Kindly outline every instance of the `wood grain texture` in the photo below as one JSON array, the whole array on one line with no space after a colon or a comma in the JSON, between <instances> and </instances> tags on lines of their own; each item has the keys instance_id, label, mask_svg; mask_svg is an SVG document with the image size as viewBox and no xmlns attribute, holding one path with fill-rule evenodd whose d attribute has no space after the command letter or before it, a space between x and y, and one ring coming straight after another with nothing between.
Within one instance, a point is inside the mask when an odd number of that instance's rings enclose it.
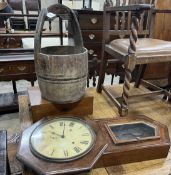
<instances>
[{"instance_id":1,"label":"wood grain texture","mask_svg":"<svg viewBox=\"0 0 171 175\"><path fill-rule=\"evenodd\" d=\"M70 115L81 116L85 116L93 113L93 96L88 93L86 93L84 97L79 101L71 104L55 104L46 100L41 97L41 93L38 87L30 87L28 90L28 92L30 104L32 115L32 119L34 123L44 117L46 117L52 115L60 115L65 114L65 115L69 114Z\"/></svg>"},{"instance_id":2,"label":"wood grain texture","mask_svg":"<svg viewBox=\"0 0 171 175\"><path fill-rule=\"evenodd\" d=\"M19 116L21 125L20 126L20 130L22 134L23 130L30 126L32 124L32 120L31 120L29 108L28 101L28 96L26 95L21 95L18 97L19 105ZM21 163L16 159L16 155L18 144L19 139L17 139L12 142L8 144L8 154L10 170L11 174L22 174L23 170L23 167ZM20 137L20 136L21 135L17 136Z\"/></svg>"},{"instance_id":3,"label":"wood grain texture","mask_svg":"<svg viewBox=\"0 0 171 175\"><path fill-rule=\"evenodd\" d=\"M104 168L93 169L92 172L80 174L83 175L123 175L121 174L128 175L157 175L155 174L167 175L170 173L171 155L170 151L166 159L161 159L141 162L115 166ZM171 120L170 118L171 114L171 104L161 100L161 98L154 96L156 97L143 97L132 99L130 101L131 105L130 106L130 115L138 115L142 114L147 116L168 126L169 132L171 135L171 128L170 124ZM92 119L109 118L116 118L118 115L116 107L114 105L107 96L104 93L100 94L95 92L97 91L93 88L88 88L90 89L87 89L89 93L90 94L94 96L94 107L93 114L88 116L88 117ZM140 86L140 89L133 88L133 84L131 87L132 90L130 94L147 92L148 91ZM120 85L116 85L118 86L115 86L116 93L120 95L122 91L122 86ZM27 175L31 175L31 173L27 171L26 170L23 174Z\"/></svg>"},{"instance_id":4,"label":"wood grain texture","mask_svg":"<svg viewBox=\"0 0 171 175\"><path fill-rule=\"evenodd\" d=\"M160 158L167 157L168 152L170 147L170 141L167 128L163 125L151 119L144 116L138 115L134 116L124 117L123 118L115 119L105 119L105 121L101 120L97 120L101 129L102 132L105 139L108 144L108 146L104 153L103 157L102 155L103 161L103 166L105 167L113 165L117 165L134 162L139 162L141 161L155 159ZM133 122L137 122L139 121L143 121L151 124L158 127L160 135L160 138L155 140L149 140L131 143L129 144L117 145L113 144L113 140L110 138L108 133L104 125L104 123L113 124L111 123L117 124Z\"/></svg>"},{"instance_id":5,"label":"wood grain texture","mask_svg":"<svg viewBox=\"0 0 171 175\"><path fill-rule=\"evenodd\" d=\"M170 103L163 101L159 97L153 96L155 97L143 97L132 99L130 99L130 109L129 114L132 115L136 115L143 114L168 126L169 132L171 135L170 119L171 107ZM169 165L171 161L170 158L171 155L169 150L169 153L166 159L162 159L147 161L140 162L136 163L132 163L123 165L114 166L106 168L107 171L109 175L123 175L121 174L128 175L155 175L157 174L168 175L170 171L171 173ZM133 87L133 85L131 85L131 94L147 92L148 91L144 88L140 86L140 90ZM121 95L122 89L122 85L118 85L116 86L115 87L115 93L119 95ZM115 109L115 114L114 112L113 116L117 116L118 115ZM112 102L107 98L109 97L106 97L107 101ZM112 107L115 108L114 104L111 104Z\"/></svg>"},{"instance_id":6,"label":"wood grain texture","mask_svg":"<svg viewBox=\"0 0 171 175\"><path fill-rule=\"evenodd\" d=\"M7 175L7 132L4 130L0 130L0 175Z\"/></svg>"},{"instance_id":7,"label":"wood grain texture","mask_svg":"<svg viewBox=\"0 0 171 175\"><path fill-rule=\"evenodd\" d=\"M26 96L22 95L24 96L20 96L18 97L19 103L19 115L21 126L20 124L20 128L21 134L27 127L31 126L32 122L32 120L29 109L29 105L28 96Z\"/></svg>"},{"instance_id":8,"label":"wood grain texture","mask_svg":"<svg viewBox=\"0 0 171 175\"><path fill-rule=\"evenodd\" d=\"M12 143L8 143L8 156L9 164L10 174L13 175L17 174L18 175L22 174L23 168L20 162L16 159L16 154L18 145L19 144L14 142Z\"/></svg>"},{"instance_id":9,"label":"wood grain texture","mask_svg":"<svg viewBox=\"0 0 171 175\"><path fill-rule=\"evenodd\" d=\"M101 132L97 132L100 131L99 125L94 121L88 121L89 125L91 125L94 130L96 134L96 140L95 144L91 150L91 151L81 158L79 159L74 160L70 162L52 162L43 160L38 158L31 152L29 143L31 134L35 128L44 122L48 118L45 118L35 123L30 127L23 131L22 136L22 138L18 147L17 155L17 159L18 159L33 170L38 174L48 174L61 175L65 174L69 172L72 174L83 172L88 172L93 168L96 163L103 155L107 147L107 145L105 141L104 143L104 138ZM100 164L101 167L104 164Z\"/></svg>"},{"instance_id":10,"label":"wood grain texture","mask_svg":"<svg viewBox=\"0 0 171 175\"><path fill-rule=\"evenodd\" d=\"M164 40L171 41L171 24L170 17L171 19L171 14L166 14L162 13L160 14L156 14L154 26L153 31L153 38L160 39ZM147 68L145 72L144 78L150 79L161 78L166 78L168 77L170 73L170 69L171 65L167 63L154 63L156 64L151 64L147 66ZM170 9L171 5L171 1L169 0L157 0L156 3L156 8L162 10L166 9Z\"/></svg>"}]
</instances>

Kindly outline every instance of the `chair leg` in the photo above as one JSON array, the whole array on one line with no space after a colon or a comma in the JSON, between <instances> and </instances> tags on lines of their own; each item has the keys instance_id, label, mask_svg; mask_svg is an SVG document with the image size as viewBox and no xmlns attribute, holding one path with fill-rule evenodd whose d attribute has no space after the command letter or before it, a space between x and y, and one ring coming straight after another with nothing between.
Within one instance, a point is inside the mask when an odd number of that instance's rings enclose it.
<instances>
[{"instance_id":1,"label":"chair leg","mask_svg":"<svg viewBox=\"0 0 171 175\"><path fill-rule=\"evenodd\" d=\"M128 114L128 101L130 88L130 84L132 79L132 71L134 70L135 66L135 58L133 57L128 57L128 61L126 65L125 66L125 77L123 87L122 100L121 104L121 108L119 110L119 114L122 116L124 116Z\"/></svg>"},{"instance_id":2,"label":"chair leg","mask_svg":"<svg viewBox=\"0 0 171 175\"><path fill-rule=\"evenodd\" d=\"M101 93L102 89L102 86L104 82L106 69L107 65L107 54L105 51L103 55L104 55L102 58L100 67L99 80L98 78L97 92Z\"/></svg>"},{"instance_id":3,"label":"chair leg","mask_svg":"<svg viewBox=\"0 0 171 175\"><path fill-rule=\"evenodd\" d=\"M145 65L140 65L138 72L138 75L137 75L134 87L139 88L140 83L142 78L143 78L147 65L148 64L143 64Z\"/></svg>"}]
</instances>

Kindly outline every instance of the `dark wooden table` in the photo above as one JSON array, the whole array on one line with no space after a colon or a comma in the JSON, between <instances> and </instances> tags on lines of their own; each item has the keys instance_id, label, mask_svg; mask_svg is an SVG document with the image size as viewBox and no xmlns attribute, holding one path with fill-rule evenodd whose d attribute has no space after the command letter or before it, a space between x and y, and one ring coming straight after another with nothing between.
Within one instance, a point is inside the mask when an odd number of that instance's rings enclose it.
<instances>
[{"instance_id":1,"label":"dark wooden table","mask_svg":"<svg viewBox=\"0 0 171 175\"><path fill-rule=\"evenodd\" d=\"M16 55L0 56L0 81L11 81L12 79L13 89L14 93L6 93L0 94L0 113L4 112L15 111L13 110L18 110L18 103L17 99L19 94L23 94L23 92L17 93L16 83L15 81L23 79L29 81L30 81L32 86L34 85L34 81L36 80L36 76L34 66L34 58L33 54L18 54L20 55Z\"/></svg>"}]
</instances>

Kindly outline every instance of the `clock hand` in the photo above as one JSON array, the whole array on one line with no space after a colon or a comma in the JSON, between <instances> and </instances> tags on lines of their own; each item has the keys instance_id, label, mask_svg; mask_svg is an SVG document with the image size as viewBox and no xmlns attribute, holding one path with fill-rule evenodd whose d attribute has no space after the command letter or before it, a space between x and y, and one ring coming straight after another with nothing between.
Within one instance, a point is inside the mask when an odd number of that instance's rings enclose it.
<instances>
[{"instance_id":1,"label":"clock hand","mask_svg":"<svg viewBox=\"0 0 171 175\"><path fill-rule=\"evenodd\" d=\"M50 132L54 135L56 135L61 137L63 136L54 132Z\"/></svg>"},{"instance_id":2,"label":"clock hand","mask_svg":"<svg viewBox=\"0 0 171 175\"><path fill-rule=\"evenodd\" d=\"M64 138L65 126L65 122L64 124L63 133L61 137Z\"/></svg>"}]
</instances>

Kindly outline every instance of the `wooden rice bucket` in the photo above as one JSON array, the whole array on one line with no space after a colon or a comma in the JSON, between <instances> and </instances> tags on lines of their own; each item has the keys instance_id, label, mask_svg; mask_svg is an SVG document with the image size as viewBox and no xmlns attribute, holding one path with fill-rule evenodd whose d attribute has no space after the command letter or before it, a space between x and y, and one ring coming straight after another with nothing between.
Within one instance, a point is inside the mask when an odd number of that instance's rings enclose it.
<instances>
[{"instance_id":1,"label":"wooden rice bucket","mask_svg":"<svg viewBox=\"0 0 171 175\"><path fill-rule=\"evenodd\" d=\"M50 101L60 104L70 103L78 101L82 98L85 93L86 84L88 71L88 54L87 49L83 47L82 37L77 19L73 11L67 7L61 4L57 4L52 6L47 9L42 9L42 10L39 16L38 21L36 28L35 41L34 45L35 51L35 66L38 82L42 97ZM72 30L73 35L73 39L75 44L74 46L53 46L41 48L41 35L44 23L47 17L47 14L50 12L57 15L60 10L63 13L68 13L70 17L71 21L70 26Z\"/></svg>"}]
</instances>

